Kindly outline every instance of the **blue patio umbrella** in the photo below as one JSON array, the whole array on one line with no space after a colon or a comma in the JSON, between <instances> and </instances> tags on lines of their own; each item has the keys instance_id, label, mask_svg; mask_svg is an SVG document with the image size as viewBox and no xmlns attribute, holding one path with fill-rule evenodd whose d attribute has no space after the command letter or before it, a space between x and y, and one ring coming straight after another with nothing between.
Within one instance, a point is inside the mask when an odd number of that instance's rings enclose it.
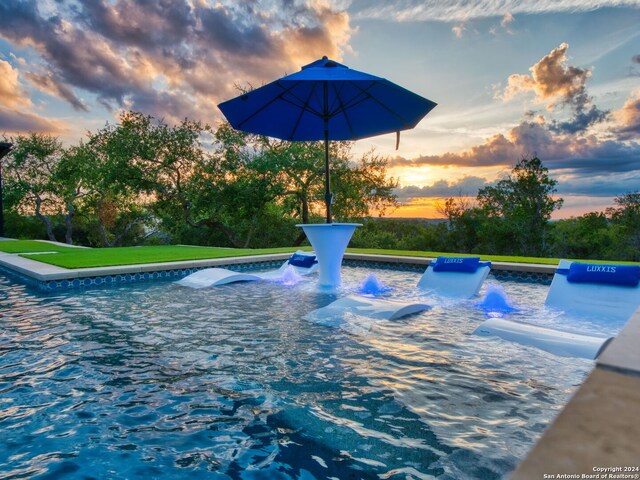
<instances>
[{"instance_id":1,"label":"blue patio umbrella","mask_svg":"<svg viewBox=\"0 0 640 480\"><path fill-rule=\"evenodd\" d=\"M331 201L329 159L329 140L355 140L387 133L398 132L414 128L420 120L437 105L433 102L382 78L354 70L325 57L302 67L300 71L284 77L218 105L234 129L290 141L310 141L325 140L325 187L326 221L331 224Z\"/></svg>"}]
</instances>

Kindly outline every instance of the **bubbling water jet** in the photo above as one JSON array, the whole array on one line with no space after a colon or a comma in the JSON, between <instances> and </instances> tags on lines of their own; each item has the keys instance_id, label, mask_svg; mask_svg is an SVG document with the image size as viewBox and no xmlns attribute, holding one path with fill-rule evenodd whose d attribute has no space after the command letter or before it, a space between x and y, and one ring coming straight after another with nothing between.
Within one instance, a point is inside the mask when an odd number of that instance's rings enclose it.
<instances>
[{"instance_id":1,"label":"bubbling water jet","mask_svg":"<svg viewBox=\"0 0 640 480\"><path fill-rule=\"evenodd\" d=\"M488 317L499 318L507 314L518 311L518 308L514 307L511 303L506 292L504 290L502 286L496 285L488 285L486 293L484 297L476 306L484 310Z\"/></svg>"},{"instance_id":2,"label":"bubbling water jet","mask_svg":"<svg viewBox=\"0 0 640 480\"><path fill-rule=\"evenodd\" d=\"M376 296L387 292L393 289L384 284L372 273L362 282L359 289L357 293L363 295L372 296Z\"/></svg>"}]
</instances>

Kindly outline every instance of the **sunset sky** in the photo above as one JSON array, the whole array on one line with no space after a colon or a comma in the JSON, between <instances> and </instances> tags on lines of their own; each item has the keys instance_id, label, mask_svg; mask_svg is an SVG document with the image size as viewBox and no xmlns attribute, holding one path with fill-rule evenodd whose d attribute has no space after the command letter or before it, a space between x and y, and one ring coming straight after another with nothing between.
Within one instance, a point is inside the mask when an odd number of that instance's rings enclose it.
<instances>
[{"instance_id":1,"label":"sunset sky","mask_svg":"<svg viewBox=\"0 0 640 480\"><path fill-rule=\"evenodd\" d=\"M216 104L237 94L236 85L259 86L325 55L358 70L385 77L439 104L413 131L403 132L399 150L395 151L395 134L356 142L355 153L373 148L390 158L390 173L401 181L397 193L403 204L392 216L435 217L434 202L446 196L471 196L507 172L521 156L536 153L559 182L558 189L566 203L556 219L608 207L616 195L640 189L640 0L407 0L392 2L378 0L244 1L168 0L21 1L1 0L0 17L0 133L9 136L18 132L43 131L54 133L69 145L115 119L120 111L131 108L175 123L186 116L214 124L222 118Z\"/></svg>"}]
</instances>

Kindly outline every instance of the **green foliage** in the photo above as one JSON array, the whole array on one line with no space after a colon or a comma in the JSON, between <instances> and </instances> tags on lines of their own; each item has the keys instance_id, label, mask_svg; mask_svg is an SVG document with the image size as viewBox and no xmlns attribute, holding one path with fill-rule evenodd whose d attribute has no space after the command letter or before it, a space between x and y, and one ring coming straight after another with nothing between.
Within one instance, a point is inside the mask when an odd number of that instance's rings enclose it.
<instances>
[{"instance_id":1,"label":"green foliage","mask_svg":"<svg viewBox=\"0 0 640 480\"><path fill-rule=\"evenodd\" d=\"M613 226L614 237L617 253L621 257L629 260L636 261L640 261L640 192L636 191L627 193L614 199L616 206L609 208L606 212Z\"/></svg>"},{"instance_id":2,"label":"green foliage","mask_svg":"<svg viewBox=\"0 0 640 480\"><path fill-rule=\"evenodd\" d=\"M496 245L501 252L525 255L543 255L546 249L547 225L553 211L561 207L563 200L553 198L557 181L550 178L547 170L538 157L529 159L523 158L513 169L511 175L500 181L494 186L485 187L478 192L477 200L482 214L491 220L483 226L485 239L494 239L500 242Z\"/></svg>"},{"instance_id":3,"label":"green foliage","mask_svg":"<svg viewBox=\"0 0 640 480\"><path fill-rule=\"evenodd\" d=\"M32 215L22 215L13 209L11 210L6 209L4 213L4 230L5 236L9 238L30 239L47 239L46 234L45 227L42 222Z\"/></svg>"},{"instance_id":4,"label":"green foliage","mask_svg":"<svg viewBox=\"0 0 640 480\"><path fill-rule=\"evenodd\" d=\"M187 241L186 233L192 239L193 229L207 230L195 236L206 241L215 238L218 245L225 244L236 247L259 247L281 244L300 244L304 238L294 224L321 221L324 215L324 146L318 142L286 142L248 134L234 130L226 123L222 123L215 132L215 150L185 182L185 200L179 209L175 203L158 204L156 211L166 228L179 241ZM337 218L347 219L367 216L373 209L382 210L396 203L392 191L397 182L386 179L386 160L370 153L355 161L351 159L350 144L346 142L333 142L331 146L333 189L336 195L334 211ZM185 219L190 228L183 227Z\"/></svg>"},{"instance_id":5,"label":"green foliage","mask_svg":"<svg viewBox=\"0 0 640 480\"><path fill-rule=\"evenodd\" d=\"M594 212L575 218L557 221L551 224L550 243L553 255L564 258L602 259L609 258L612 242L610 225L606 215Z\"/></svg>"},{"instance_id":6,"label":"green foliage","mask_svg":"<svg viewBox=\"0 0 640 480\"><path fill-rule=\"evenodd\" d=\"M125 112L116 123L89 134L81 143L65 148L51 135L33 134L12 138L14 148L4 161L4 198L7 235L22 238L44 238L104 247L129 245L181 243L242 248L266 248L275 246L304 244L305 239L296 223L324 222L324 146L322 142L286 142L236 131L225 122L215 129L187 119L173 126L137 112ZM447 220L433 223L413 220L371 219L398 205L393 192L399 182L387 176L387 159L371 151L357 158L351 153L351 142L331 142L330 147L333 211L336 221L362 221L365 225L356 231L350 245L360 248L483 254L538 255L589 259L640 260L640 192L628 193L617 198L606 214L594 213L550 223L551 214L562 205L562 199L555 198L556 184L538 157L519 160L508 177L480 190L475 202L454 198L444 199L439 211Z\"/></svg>"},{"instance_id":7,"label":"green foliage","mask_svg":"<svg viewBox=\"0 0 640 480\"><path fill-rule=\"evenodd\" d=\"M153 226L156 210L165 204L175 204L178 210L185 202L185 181L204 160L206 156L201 147L200 137L211 132L208 126L187 120L176 126L171 127L161 121L156 122L152 117L133 112L121 114L119 124L107 126L89 137L88 141L75 149L71 163L85 165L84 174L86 196L85 200L87 213L93 218L96 226L91 242L107 246L134 244L142 242L147 234L148 227Z\"/></svg>"},{"instance_id":8,"label":"green foliage","mask_svg":"<svg viewBox=\"0 0 640 480\"><path fill-rule=\"evenodd\" d=\"M7 210L24 215L34 215L43 223L48 240L57 240L53 231L53 224L51 216L62 214L68 205L67 189L63 188L64 180L59 171L60 160L63 153L62 144L54 136L43 134L33 133L28 135L20 135L10 140L15 146L5 160L4 169L4 198Z\"/></svg>"},{"instance_id":9,"label":"green foliage","mask_svg":"<svg viewBox=\"0 0 640 480\"><path fill-rule=\"evenodd\" d=\"M65 238L69 244L75 239L92 246L112 246L140 244L153 237L156 242L202 243L238 247L264 247L285 244L301 244L304 238L295 224L322 220L324 212L324 148L321 142L284 142L239 132L223 122L215 131L206 125L186 119L174 127L136 111L121 114L118 122L89 134L86 140L64 150L55 137L35 134L14 139L16 146L7 165L7 204L10 215L34 215L42 222L49 239ZM349 142L332 142L331 147L333 188L335 195L334 213L337 219L359 218L397 205L393 190L398 182L385 176L387 160L371 152L358 159L352 157ZM16 233L22 231L30 224L14 222ZM210 148L203 148L203 142L212 143Z\"/></svg>"}]
</instances>

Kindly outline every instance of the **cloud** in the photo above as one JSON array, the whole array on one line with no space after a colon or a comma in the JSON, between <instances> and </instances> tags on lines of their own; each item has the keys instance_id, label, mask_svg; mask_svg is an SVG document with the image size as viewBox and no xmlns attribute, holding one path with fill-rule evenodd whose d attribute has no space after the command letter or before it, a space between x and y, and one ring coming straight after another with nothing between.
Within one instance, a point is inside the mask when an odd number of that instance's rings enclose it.
<instances>
[{"instance_id":1,"label":"cloud","mask_svg":"<svg viewBox=\"0 0 640 480\"><path fill-rule=\"evenodd\" d=\"M640 182L640 175L637 171L624 174L618 174L600 175L589 177L581 177L573 176L561 179L557 186L558 195L584 196L591 197L614 197L627 192L636 191Z\"/></svg>"},{"instance_id":2,"label":"cloud","mask_svg":"<svg viewBox=\"0 0 640 480\"><path fill-rule=\"evenodd\" d=\"M439 198L463 196L476 196L479 190L491 184L484 178L473 176L466 176L456 181L450 182L444 179L440 179L430 186L406 186L396 189L394 193L398 196L398 199L402 202L417 198Z\"/></svg>"},{"instance_id":3,"label":"cloud","mask_svg":"<svg viewBox=\"0 0 640 480\"><path fill-rule=\"evenodd\" d=\"M507 29L510 24L514 21L514 17L512 13L508 12L503 15L503 16L500 23L503 28Z\"/></svg>"},{"instance_id":4,"label":"cloud","mask_svg":"<svg viewBox=\"0 0 640 480\"><path fill-rule=\"evenodd\" d=\"M463 33L466 29L464 23L460 23L458 24L453 26L451 29L454 34L457 38L462 38L463 34Z\"/></svg>"},{"instance_id":5,"label":"cloud","mask_svg":"<svg viewBox=\"0 0 640 480\"><path fill-rule=\"evenodd\" d=\"M299 69L301 65L327 54L339 61L353 31L348 14L338 10L321 0L261 0L253 2L208 2L192 0L157 1L115 0L97 0L89 2L60 1L43 3L32 0L7 0L0 3L0 17L13 19L0 25L0 37L20 47L29 47L38 55L46 73L33 73L29 79L41 89L64 99L74 108L82 110L85 105L78 95L92 93L99 103L110 109L130 108L178 118L190 117L210 121L220 118L214 104L238 93L233 85L260 84Z\"/></svg>"},{"instance_id":6,"label":"cloud","mask_svg":"<svg viewBox=\"0 0 640 480\"><path fill-rule=\"evenodd\" d=\"M398 157L390 160L390 167L414 167L423 165L477 167L513 166L520 158L537 155L550 170L566 174L579 174L589 176L613 173L621 174L640 170L640 144L636 141L640 136L640 90L635 92L626 102L622 108L611 115L611 123L605 138L594 133L590 127L609 118L609 113L600 110L592 104L586 88L586 81L589 75L589 70L566 65L568 44L563 44L545 56L530 69L532 75L511 75L504 95L508 97L522 91L533 91L541 101L561 102L570 106L574 116L567 120L549 120L543 115L530 111L525 114L525 119L505 133L496 133L481 143L461 152L449 152L439 155L430 155L409 159Z\"/></svg>"},{"instance_id":7,"label":"cloud","mask_svg":"<svg viewBox=\"0 0 640 480\"><path fill-rule=\"evenodd\" d=\"M390 166L419 166L424 165L478 167L501 166L512 166L521 158L536 154L550 170L561 170L567 173L580 173L586 175L616 172L628 172L640 169L640 143L611 140L604 141L593 135L581 135L557 134L550 130L546 124L538 122L524 121L504 134L495 134L481 144L461 152L450 152L440 155L423 156L412 159L397 158L390 160Z\"/></svg>"},{"instance_id":8,"label":"cloud","mask_svg":"<svg viewBox=\"0 0 640 480\"><path fill-rule=\"evenodd\" d=\"M513 74L508 77L508 83L501 97L505 101L511 100L518 95L525 92L534 92L536 101L540 103L546 103L547 110L554 111L558 102L564 106L569 106L573 113L573 118L563 121L554 121L549 128L558 133L576 133L584 131L591 126L606 120L609 112L598 109L592 102L592 98L587 94L586 83L591 73L590 69L583 69L568 65L567 51L570 46L563 42L559 47L553 50L530 68L531 75L519 74Z\"/></svg>"},{"instance_id":9,"label":"cloud","mask_svg":"<svg viewBox=\"0 0 640 480\"><path fill-rule=\"evenodd\" d=\"M622 140L640 139L640 90L634 92L631 96L625 103L621 109L613 113L613 115L617 122L616 128L614 126L614 131L618 136Z\"/></svg>"},{"instance_id":10,"label":"cloud","mask_svg":"<svg viewBox=\"0 0 640 480\"><path fill-rule=\"evenodd\" d=\"M640 76L640 70L638 66L640 66L640 54L636 54L638 55L633 55L630 60L632 64L628 66L628 76L632 77L639 76Z\"/></svg>"},{"instance_id":11,"label":"cloud","mask_svg":"<svg viewBox=\"0 0 640 480\"><path fill-rule=\"evenodd\" d=\"M19 133L30 131L53 133L62 133L66 131L65 123L59 121L48 119L30 111L34 106L20 81L20 73L8 62L0 59L0 132L9 133ZM23 62L14 55L10 56L21 65L27 65Z\"/></svg>"},{"instance_id":12,"label":"cloud","mask_svg":"<svg viewBox=\"0 0 640 480\"><path fill-rule=\"evenodd\" d=\"M10 108L27 107L31 105L31 102L20 84L18 76L18 70L13 68L9 62L0 59L0 104Z\"/></svg>"},{"instance_id":13,"label":"cloud","mask_svg":"<svg viewBox=\"0 0 640 480\"><path fill-rule=\"evenodd\" d=\"M591 175L568 173L551 168L551 176L558 180L557 193L562 196L614 197L623 193L637 190L640 180L640 173L636 170L625 172L602 172ZM474 176L466 176L457 181L450 182L445 179L441 179L428 186L414 186L410 185L395 189L395 193L402 204L413 203L417 199L434 199L456 197L476 197L479 190L496 183L485 178ZM544 162L545 166L550 167L549 162Z\"/></svg>"},{"instance_id":14,"label":"cloud","mask_svg":"<svg viewBox=\"0 0 640 480\"><path fill-rule=\"evenodd\" d=\"M559 47L553 50L532 67L529 69L532 75L520 74L513 74L508 77L508 83L503 94L503 100L509 100L522 93L531 91L536 94L535 100L541 103L552 102L547 105L552 108L558 100L566 104L571 104L584 95L586 81L590 74L590 70L567 65L567 54L568 44L562 43Z\"/></svg>"},{"instance_id":15,"label":"cloud","mask_svg":"<svg viewBox=\"0 0 640 480\"><path fill-rule=\"evenodd\" d=\"M45 118L35 114L27 112L22 112L0 107L0 131L7 133L40 132L55 134L64 133L67 129L63 123Z\"/></svg>"},{"instance_id":16,"label":"cloud","mask_svg":"<svg viewBox=\"0 0 640 480\"><path fill-rule=\"evenodd\" d=\"M585 131L591 126L604 121L608 118L609 112L598 109L595 105L591 105L589 109L585 110L585 106L581 105L575 109L576 111L573 118L565 121L554 121L550 127L551 130L558 133L577 133Z\"/></svg>"},{"instance_id":17,"label":"cloud","mask_svg":"<svg viewBox=\"0 0 640 480\"><path fill-rule=\"evenodd\" d=\"M371 18L401 22L406 21L440 21L447 22L466 21L477 18L502 17L506 11L514 15L521 14L543 14L548 13L589 11L604 7L638 7L638 0L465 0L398 0L391 2L379 0L375 1L368 0L364 1L354 1L352 5L356 19Z\"/></svg>"},{"instance_id":18,"label":"cloud","mask_svg":"<svg viewBox=\"0 0 640 480\"><path fill-rule=\"evenodd\" d=\"M56 96L65 100L77 111L88 111L88 109L84 103L74 94L72 90L62 83L53 78L52 74L39 74L31 72L27 72L25 76L35 87L42 91L51 95Z\"/></svg>"}]
</instances>

